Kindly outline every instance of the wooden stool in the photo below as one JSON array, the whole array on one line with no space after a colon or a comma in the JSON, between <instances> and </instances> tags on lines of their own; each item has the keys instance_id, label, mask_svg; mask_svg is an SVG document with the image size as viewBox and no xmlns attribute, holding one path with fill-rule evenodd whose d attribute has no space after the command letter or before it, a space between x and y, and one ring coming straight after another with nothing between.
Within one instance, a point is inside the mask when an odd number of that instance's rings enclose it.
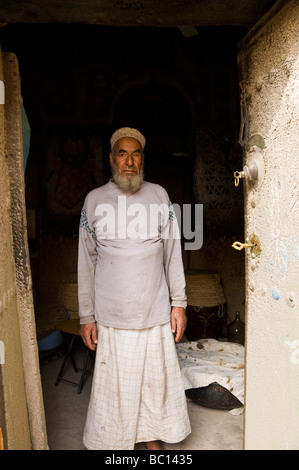
<instances>
[{"instance_id":1,"label":"wooden stool","mask_svg":"<svg viewBox=\"0 0 299 470\"><path fill-rule=\"evenodd\" d=\"M88 357L90 356L94 363L94 357L93 353L89 348L85 346L86 350L85 349L84 362L81 375L79 383L63 378L64 370L68 360L71 359L72 364L76 373L78 372L77 366L73 356L73 349L74 343L76 338L81 337L79 332L80 326L80 319L71 319L63 321L56 324L55 327L57 330L61 331L63 335L68 346L68 350L64 359L54 386L58 386L60 382L64 382L78 386L77 393L80 394L82 390L85 376L87 371Z\"/></svg>"}]
</instances>

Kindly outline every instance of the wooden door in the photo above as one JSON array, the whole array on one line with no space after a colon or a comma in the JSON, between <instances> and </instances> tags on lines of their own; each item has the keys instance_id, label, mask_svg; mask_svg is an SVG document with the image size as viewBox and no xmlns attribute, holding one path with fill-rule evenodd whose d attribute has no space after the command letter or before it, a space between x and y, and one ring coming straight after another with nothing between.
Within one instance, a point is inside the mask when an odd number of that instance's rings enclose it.
<instances>
[{"instance_id":1,"label":"wooden door","mask_svg":"<svg viewBox=\"0 0 299 470\"><path fill-rule=\"evenodd\" d=\"M28 250L24 176L21 108L22 104L21 85L17 57L13 54L0 51L0 87L2 92L0 96L0 336L1 346L0 371L0 446L7 450L43 450L48 447L39 366L32 292L32 284Z\"/></svg>"},{"instance_id":2,"label":"wooden door","mask_svg":"<svg viewBox=\"0 0 299 470\"><path fill-rule=\"evenodd\" d=\"M249 237L255 233L259 238L262 250L260 254L254 253L252 247L245 248L246 266L246 333L245 394L244 449L298 449L299 445L299 131L299 5L297 0L277 1L270 12L250 31L238 46L238 60L242 98L243 119L240 139L244 149L244 165L251 165L254 160L259 164L260 179L251 182L245 179L241 180L236 192L244 190L245 210L245 236Z\"/></svg>"}]
</instances>

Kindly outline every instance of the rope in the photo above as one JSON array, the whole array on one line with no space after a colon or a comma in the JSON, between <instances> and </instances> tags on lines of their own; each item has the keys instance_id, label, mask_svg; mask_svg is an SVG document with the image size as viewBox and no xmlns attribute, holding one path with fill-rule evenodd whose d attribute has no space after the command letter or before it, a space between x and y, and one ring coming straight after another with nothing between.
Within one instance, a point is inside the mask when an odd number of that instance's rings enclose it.
<instances>
[{"instance_id":1,"label":"rope","mask_svg":"<svg viewBox=\"0 0 299 470\"><path fill-rule=\"evenodd\" d=\"M243 147L246 142L248 141L249 135L249 124L248 115L247 94L247 87L248 83L245 81L240 81L239 85L241 89L240 100L240 107L241 119L239 137L238 143Z\"/></svg>"}]
</instances>

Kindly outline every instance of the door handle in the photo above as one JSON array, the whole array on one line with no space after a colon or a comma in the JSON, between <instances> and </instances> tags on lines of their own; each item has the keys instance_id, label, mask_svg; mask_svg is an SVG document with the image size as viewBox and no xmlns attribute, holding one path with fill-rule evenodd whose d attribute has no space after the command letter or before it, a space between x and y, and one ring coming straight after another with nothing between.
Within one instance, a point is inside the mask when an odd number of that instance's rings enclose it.
<instances>
[{"instance_id":1,"label":"door handle","mask_svg":"<svg viewBox=\"0 0 299 470\"><path fill-rule=\"evenodd\" d=\"M234 182L236 187L239 186L240 179L245 179L249 184L249 188L258 189L263 182L265 173L264 162L263 157L261 152L255 144L250 150L249 160L247 164L243 168L241 171L234 171Z\"/></svg>"},{"instance_id":2,"label":"door handle","mask_svg":"<svg viewBox=\"0 0 299 470\"><path fill-rule=\"evenodd\" d=\"M235 249L240 251L244 248L249 248L255 246L254 244L245 242L246 243L244 243L237 241L233 243L232 247Z\"/></svg>"},{"instance_id":3,"label":"door handle","mask_svg":"<svg viewBox=\"0 0 299 470\"><path fill-rule=\"evenodd\" d=\"M258 177L258 167L255 161L253 161L247 166L245 165L242 171L235 171L234 173L234 177L235 187L239 186L239 180L245 178L252 182L256 181Z\"/></svg>"},{"instance_id":4,"label":"door handle","mask_svg":"<svg viewBox=\"0 0 299 470\"><path fill-rule=\"evenodd\" d=\"M261 244L258 236L254 233L248 237L244 243L237 241L235 241L232 245L233 248L239 251L246 248L251 248L251 256L254 258L260 254L262 250Z\"/></svg>"}]
</instances>

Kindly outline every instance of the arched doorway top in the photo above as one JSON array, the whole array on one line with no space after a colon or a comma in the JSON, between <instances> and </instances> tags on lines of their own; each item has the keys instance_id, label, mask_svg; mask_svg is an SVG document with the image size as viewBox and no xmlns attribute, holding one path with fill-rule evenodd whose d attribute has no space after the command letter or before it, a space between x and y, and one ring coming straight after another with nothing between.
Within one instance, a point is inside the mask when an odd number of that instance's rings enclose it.
<instances>
[{"instance_id":1,"label":"arched doorway top","mask_svg":"<svg viewBox=\"0 0 299 470\"><path fill-rule=\"evenodd\" d=\"M187 93L179 83L160 80L149 80L137 82L132 81L122 88L115 97L112 103L110 115L110 120L112 131L119 127L125 126L136 127L147 137L147 154L152 152L156 155L160 153L169 156L175 153L186 153L190 152L190 133L192 129L194 120L194 112L191 100Z\"/></svg>"}]
</instances>

